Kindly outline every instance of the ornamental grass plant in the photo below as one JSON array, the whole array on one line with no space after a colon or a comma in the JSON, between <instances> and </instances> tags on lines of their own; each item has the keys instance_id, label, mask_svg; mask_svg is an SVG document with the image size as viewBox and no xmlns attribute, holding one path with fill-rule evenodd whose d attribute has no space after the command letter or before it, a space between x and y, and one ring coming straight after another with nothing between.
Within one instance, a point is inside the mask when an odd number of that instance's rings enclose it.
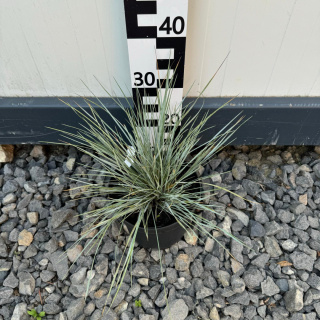
<instances>
[{"instance_id":1,"label":"ornamental grass plant","mask_svg":"<svg viewBox=\"0 0 320 320\"><path fill-rule=\"evenodd\" d=\"M123 120L117 119L99 99L85 99L86 107L69 105L83 122L78 128L68 131L61 131L62 136L66 138L69 144L91 157L102 166L97 172L104 176L106 183L94 184L82 177L75 180L83 185L78 187L85 197L109 197L102 206L83 214L83 222L88 224L74 247L91 235L83 250L94 249L96 257L106 235L114 223L118 222L121 228L126 230L125 224L126 220L134 221L132 230L128 232L121 256L114 271L106 303L110 308L132 263L138 229L142 227L147 237L149 227L154 227L157 234L157 227L164 217L169 217L187 231L193 230L213 239L212 230L218 230L240 242L230 234L202 216L202 210L218 214L215 206L208 201L210 196L203 189L195 188L196 183L203 183L202 178L197 176L197 171L203 166L227 144L239 126L242 119L239 115L202 145L198 143L203 132L210 129L205 127L209 120L214 116L215 112L208 112L202 115L200 111L194 115L190 112L211 80L197 98L188 105L184 105L184 99L175 106L175 111L170 104L175 80L167 78L157 96L157 104L150 107L142 104L140 98L133 108L131 99L125 99L125 104L120 99L112 98L123 112ZM150 113L159 124L155 127L149 128ZM177 114L174 123L168 123L168 117L173 113ZM224 188L209 183L205 183L217 191ZM158 242L161 271L163 276L161 256ZM166 127L171 124L171 131L168 135ZM87 285L87 295L90 287L90 280ZM111 118L113 125L109 125Z\"/></svg>"}]
</instances>

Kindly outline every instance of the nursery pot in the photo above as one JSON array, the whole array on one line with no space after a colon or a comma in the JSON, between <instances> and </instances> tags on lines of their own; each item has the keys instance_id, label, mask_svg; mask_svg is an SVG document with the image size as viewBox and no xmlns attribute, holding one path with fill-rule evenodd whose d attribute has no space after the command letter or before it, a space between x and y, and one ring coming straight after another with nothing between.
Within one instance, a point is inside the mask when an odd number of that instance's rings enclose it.
<instances>
[{"instance_id":1,"label":"nursery pot","mask_svg":"<svg viewBox=\"0 0 320 320\"><path fill-rule=\"evenodd\" d=\"M137 233L136 240L139 244L141 246L145 248L154 248L158 249L158 240L160 249L165 249L170 247L181 239L185 232L185 229L177 222L173 222L172 224L162 227L157 227L157 228L149 226L148 229L148 239L143 226L139 226ZM192 189L200 191L202 185L198 182L194 182ZM126 220L125 223L130 233L134 227L133 224ZM197 177L195 174L195 180Z\"/></svg>"},{"instance_id":2,"label":"nursery pot","mask_svg":"<svg viewBox=\"0 0 320 320\"><path fill-rule=\"evenodd\" d=\"M158 240L160 249L164 249L168 248L180 240L184 234L185 230L179 223L175 221L169 225L155 228L156 227L148 226L148 239L145 233L145 229L141 225L138 229L136 237L136 241L141 246L145 248L154 248L158 249ZM195 181L192 187L192 191L196 190L200 191L201 187L201 183ZM124 222L130 233L135 225L126 220ZM197 175L194 173L194 177L189 179L197 179ZM115 183L113 178L111 184ZM117 195L112 195L115 197Z\"/></svg>"},{"instance_id":3,"label":"nursery pot","mask_svg":"<svg viewBox=\"0 0 320 320\"><path fill-rule=\"evenodd\" d=\"M136 240L142 247L147 248L158 248L158 242L159 242L160 249L164 249L168 248L175 243L179 241L182 237L185 231L177 221L172 224L164 227L157 227L157 230L153 227L148 227L148 239L146 236L145 231L143 227L139 227L137 233ZM134 225L127 221L125 223L130 233L134 226ZM157 242L157 235L159 237Z\"/></svg>"}]
</instances>

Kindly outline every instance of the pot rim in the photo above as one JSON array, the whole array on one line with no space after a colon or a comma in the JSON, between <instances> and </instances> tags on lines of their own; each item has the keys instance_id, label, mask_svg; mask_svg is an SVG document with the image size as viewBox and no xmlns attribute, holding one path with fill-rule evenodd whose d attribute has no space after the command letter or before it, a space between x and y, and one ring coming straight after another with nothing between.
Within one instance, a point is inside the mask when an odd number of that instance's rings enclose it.
<instances>
[{"instance_id":1,"label":"pot rim","mask_svg":"<svg viewBox=\"0 0 320 320\"><path fill-rule=\"evenodd\" d=\"M181 225L176 221L174 222L173 223L163 227L157 227L157 230L161 231L166 230L170 230L174 226ZM133 228L135 226L129 222L126 220L125 219L125 224L127 224L131 227ZM148 232L151 231L155 231L156 228L154 227L148 227ZM139 230L141 231L145 229L144 228L139 226L138 229Z\"/></svg>"}]
</instances>

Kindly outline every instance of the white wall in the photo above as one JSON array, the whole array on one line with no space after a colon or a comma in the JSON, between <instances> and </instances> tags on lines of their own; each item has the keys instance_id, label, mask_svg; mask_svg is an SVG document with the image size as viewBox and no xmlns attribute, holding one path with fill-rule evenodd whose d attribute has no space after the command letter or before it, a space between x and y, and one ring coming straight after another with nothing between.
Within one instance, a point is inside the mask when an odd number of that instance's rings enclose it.
<instances>
[{"instance_id":1,"label":"white wall","mask_svg":"<svg viewBox=\"0 0 320 320\"><path fill-rule=\"evenodd\" d=\"M194 83L190 95L196 95L214 73L229 52L227 60L206 92L206 96L320 96L320 0L189 0L189 11L185 79L185 91ZM106 95L95 77L109 90L115 89L115 94L120 94L113 82L114 76L122 86L130 88L130 80L123 4L123 0L0 0L0 96L62 96L91 95L82 81L97 95Z\"/></svg>"}]
</instances>

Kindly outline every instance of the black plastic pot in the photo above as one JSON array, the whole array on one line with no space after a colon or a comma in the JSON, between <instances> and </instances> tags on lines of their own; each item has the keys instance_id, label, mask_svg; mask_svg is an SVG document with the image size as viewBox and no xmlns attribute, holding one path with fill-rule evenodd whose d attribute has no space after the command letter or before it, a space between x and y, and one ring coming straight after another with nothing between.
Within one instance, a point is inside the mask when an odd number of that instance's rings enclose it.
<instances>
[{"instance_id":1,"label":"black plastic pot","mask_svg":"<svg viewBox=\"0 0 320 320\"><path fill-rule=\"evenodd\" d=\"M148 227L148 239L146 236L145 231L143 227L139 227L137 233L136 240L139 244L141 246L145 248L158 248L158 242L159 240L159 245L160 249L164 249L168 248L180 240L184 234L185 230L177 221L172 224L164 227L157 227L157 234L154 227ZM129 222L125 220L124 222L130 233L135 226ZM201 185L198 181L193 184L192 190L201 190ZM193 175L195 176L189 179L197 179L197 175ZM158 235L158 240L157 239Z\"/></svg>"},{"instance_id":2,"label":"black plastic pot","mask_svg":"<svg viewBox=\"0 0 320 320\"><path fill-rule=\"evenodd\" d=\"M160 249L164 249L168 248L175 243L179 241L182 237L185 231L178 222L176 222L168 226L157 228L157 234L154 227L148 227L148 240L143 227L139 227L137 233L136 240L142 247L147 248L158 248L158 243L159 240ZM131 233L132 228L133 229L134 225L125 220L125 223ZM157 240L157 236L158 234L158 241Z\"/></svg>"}]
</instances>

